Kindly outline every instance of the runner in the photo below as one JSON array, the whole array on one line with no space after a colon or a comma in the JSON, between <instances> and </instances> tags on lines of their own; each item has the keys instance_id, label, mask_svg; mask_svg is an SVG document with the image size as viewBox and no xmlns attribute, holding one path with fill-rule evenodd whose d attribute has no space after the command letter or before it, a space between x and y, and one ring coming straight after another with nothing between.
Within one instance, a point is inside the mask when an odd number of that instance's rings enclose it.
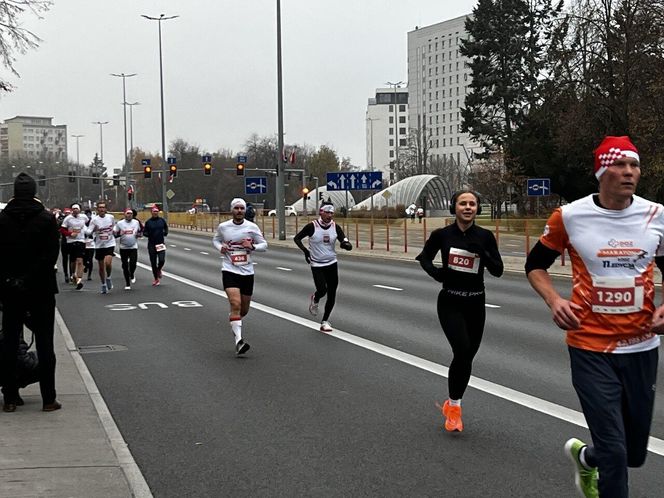
<instances>
[{"instance_id":1,"label":"runner","mask_svg":"<svg viewBox=\"0 0 664 498\"><path fill-rule=\"evenodd\" d=\"M338 269L335 245L337 240L341 240L340 247L348 251L352 250L352 246L341 227L334 222L333 218L335 209L331 202L323 202L319 210L319 219L305 225L302 229L294 238L294 242L304 253L306 262L310 264L316 291L310 296L309 305L309 311L313 316L317 316L320 299L327 295L324 313L320 328L324 332L331 332L333 329L329 321L330 316L336 300L336 293L338 285ZM309 249L305 247L302 240L305 236L309 238Z\"/></svg>"},{"instance_id":2,"label":"runner","mask_svg":"<svg viewBox=\"0 0 664 498\"><path fill-rule=\"evenodd\" d=\"M445 430L450 431L463 431L461 400L469 382L472 370L472 363L481 343L485 321L485 302L484 271L485 267L495 278L503 274L503 264L493 233L476 225L475 218L481 211L479 194L469 190L461 190L453 195L450 201L450 211L455 217L455 222L447 227L433 230L422 251L416 258L427 274L443 285L437 299L437 313L442 328L452 348L453 358L449 368L448 385L449 396L442 406L438 405L445 419ZM440 251L443 264L442 268L434 266L433 262Z\"/></svg>"},{"instance_id":3,"label":"runner","mask_svg":"<svg viewBox=\"0 0 664 498\"><path fill-rule=\"evenodd\" d=\"M93 265L93 261L95 249L95 245L94 238L87 232L85 240L85 249L83 261L84 265L84 274L87 273L87 279L88 281L92 280ZM84 212L88 220L86 225L88 228L92 217L92 213L90 209L86 209Z\"/></svg>"},{"instance_id":4,"label":"runner","mask_svg":"<svg viewBox=\"0 0 664 498\"><path fill-rule=\"evenodd\" d=\"M135 283L135 270L137 265L138 239L140 235L140 225L137 219L133 219L133 209L127 208L124 213L124 219L117 222L114 231L114 235L120 238L120 255L122 263L123 274L125 279L125 290L131 290L131 283Z\"/></svg>"},{"instance_id":5,"label":"runner","mask_svg":"<svg viewBox=\"0 0 664 498\"><path fill-rule=\"evenodd\" d=\"M89 232L95 236L95 258L98 262L101 285L101 293L105 294L113 288L111 277L113 256L116 243L113 235L114 225L114 216L107 212L106 202L97 202L97 215L92 217L89 226Z\"/></svg>"},{"instance_id":6,"label":"runner","mask_svg":"<svg viewBox=\"0 0 664 498\"><path fill-rule=\"evenodd\" d=\"M83 274L83 260L85 248L86 217L80 214L80 206L74 203L71 207L71 214L67 215L62 221L60 231L62 236L66 237L67 243L66 253L68 254L71 261L75 262L75 270L71 273L71 277L74 281L77 290L81 290L83 286L82 278ZM66 266L63 252L63 266Z\"/></svg>"},{"instance_id":7,"label":"runner","mask_svg":"<svg viewBox=\"0 0 664 498\"><path fill-rule=\"evenodd\" d=\"M248 314L253 292L254 278L254 266L251 255L252 251L267 251L267 243L257 225L245 219L246 202L240 198L235 198L230 203L232 219L220 223L213 239L213 245L222 255L222 284L227 295L230 307L229 319L232 331L235 337L236 355L242 355L250 349L250 345L242 339L242 318Z\"/></svg>"},{"instance_id":8,"label":"runner","mask_svg":"<svg viewBox=\"0 0 664 498\"><path fill-rule=\"evenodd\" d=\"M61 233L60 244L60 250L62 262L62 269L65 283L70 283L70 277L74 272L72 270L72 266L69 255L68 237ZM67 216L71 214L71 208L67 207L62 212L58 212L57 221L59 227L61 227L63 221Z\"/></svg>"},{"instance_id":9,"label":"runner","mask_svg":"<svg viewBox=\"0 0 664 498\"><path fill-rule=\"evenodd\" d=\"M166 249L165 238L168 234L168 226L165 220L159 216L159 210L156 206L151 209L151 218L146 221L143 228L143 234L147 237L148 241L147 246L153 274L154 278L152 285L159 286L162 275L162 269L165 263Z\"/></svg>"},{"instance_id":10,"label":"runner","mask_svg":"<svg viewBox=\"0 0 664 498\"><path fill-rule=\"evenodd\" d=\"M664 306L655 307L654 265L664 271L664 206L634 195L641 173L638 151L629 138L608 136L595 151L594 171L599 183L599 194L592 194L555 210L548 221L543 234L527 258L525 269L530 283L550 308L554 323L567 332L566 339L570 357L572 382L578 397L595 446L588 446L577 438L568 439L564 450L574 464L576 487L586 497L628 497L628 467L640 467L645 461L654 405L659 336L664 330ZM565 299L555 290L547 270L564 249L568 251L572 263L573 277L571 299Z\"/></svg>"}]
</instances>

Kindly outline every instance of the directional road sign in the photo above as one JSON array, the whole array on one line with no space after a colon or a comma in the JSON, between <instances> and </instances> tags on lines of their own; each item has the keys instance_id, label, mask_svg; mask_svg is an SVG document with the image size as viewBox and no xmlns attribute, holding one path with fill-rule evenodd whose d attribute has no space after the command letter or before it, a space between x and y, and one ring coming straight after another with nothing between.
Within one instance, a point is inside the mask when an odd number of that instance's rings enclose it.
<instances>
[{"instance_id":1,"label":"directional road sign","mask_svg":"<svg viewBox=\"0 0 664 498\"><path fill-rule=\"evenodd\" d=\"M167 162L169 165L173 164L177 164L177 159L174 157L169 157L167 158Z\"/></svg>"},{"instance_id":2,"label":"directional road sign","mask_svg":"<svg viewBox=\"0 0 664 498\"><path fill-rule=\"evenodd\" d=\"M245 194L263 194L267 193L268 189L267 181L267 177L245 177Z\"/></svg>"},{"instance_id":3,"label":"directional road sign","mask_svg":"<svg viewBox=\"0 0 664 498\"><path fill-rule=\"evenodd\" d=\"M327 191L352 190L378 190L382 189L382 172L373 171L369 172L327 172Z\"/></svg>"},{"instance_id":4,"label":"directional road sign","mask_svg":"<svg viewBox=\"0 0 664 498\"><path fill-rule=\"evenodd\" d=\"M247 156L245 155L238 155L237 158L237 162L243 164L247 162Z\"/></svg>"},{"instance_id":5,"label":"directional road sign","mask_svg":"<svg viewBox=\"0 0 664 498\"><path fill-rule=\"evenodd\" d=\"M201 156L202 162L207 163L211 162L212 156L210 155L203 155Z\"/></svg>"},{"instance_id":6,"label":"directional road sign","mask_svg":"<svg viewBox=\"0 0 664 498\"><path fill-rule=\"evenodd\" d=\"M550 195L550 178L537 178L535 179L527 179L527 196L546 196Z\"/></svg>"}]
</instances>

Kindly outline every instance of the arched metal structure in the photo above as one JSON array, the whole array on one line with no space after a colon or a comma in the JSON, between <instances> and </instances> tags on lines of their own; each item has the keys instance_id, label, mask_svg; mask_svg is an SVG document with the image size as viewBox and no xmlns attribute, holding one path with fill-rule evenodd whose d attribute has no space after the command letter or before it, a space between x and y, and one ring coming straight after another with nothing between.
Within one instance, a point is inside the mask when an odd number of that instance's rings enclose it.
<instances>
[{"instance_id":1,"label":"arched metal structure","mask_svg":"<svg viewBox=\"0 0 664 498\"><path fill-rule=\"evenodd\" d=\"M387 202L387 207L394 207L398 205L408 206L411 204L424 205L429 213L436 215L440 214L449 208L449 200L453 193L443 178L437 175L416 175L402 180L373 195L373 208L384 208ZM371 197L355 205L353 210L366 209L371 209L372 203ZM388 196L384 193L388 191Z\"/></svg>"},{"instance_id":2,"label":"arched metal structure","mask_svg":"<svg viewBox=\"0 0 664 498\"><path fill-rule=\"evenodd\" d=\"M327 191L327 186L319 186L318 191L316 189L312 189L308 194L306 210L311 213L318 213L318 209L321 203L321 199L329 201L333 203L337 211L344 207L349 210L355 206L355 200L351 192L341 191ZM295 210L299 213L304 211L304 202L302 197L293 203ZM318 192L318 198L315 196Z\"/></svg>"}]
</instances>

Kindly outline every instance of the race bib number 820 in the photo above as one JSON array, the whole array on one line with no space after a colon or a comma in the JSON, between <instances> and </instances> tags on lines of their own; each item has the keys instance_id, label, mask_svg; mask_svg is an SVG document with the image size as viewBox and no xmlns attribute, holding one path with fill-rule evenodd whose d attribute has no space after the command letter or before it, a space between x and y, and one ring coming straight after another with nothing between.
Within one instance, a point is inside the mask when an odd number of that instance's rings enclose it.
<instances>
[{"instance_id":1,"label":"race bib number 820","mask_svg":"<svg viewBox=\"0 0 664 498\"><path fill-rule=\"evenodd\" d=\"M462 249L454 248L450 248L448 259L448 268L454 270L469 273L478 273L479 267L479 259L476 254L470 252Z\"/></svg>"}]
</instances>

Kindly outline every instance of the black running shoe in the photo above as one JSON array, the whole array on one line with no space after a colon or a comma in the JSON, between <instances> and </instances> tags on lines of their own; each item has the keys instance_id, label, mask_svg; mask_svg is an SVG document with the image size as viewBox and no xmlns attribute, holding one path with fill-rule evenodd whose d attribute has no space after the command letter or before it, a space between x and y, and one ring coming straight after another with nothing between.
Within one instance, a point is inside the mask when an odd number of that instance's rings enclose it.
<instances>
[{"instance_id":1,"label":"black running shoe","mask_svg":"<svg viewBox=\"0 0 664 498\"><path fill-rule=\"evenodd\" d=\"M250 349L250 345L247 343L242 339L236 344L236 355L241 355L245 353Z\"/></svg>"}]
</instances>

